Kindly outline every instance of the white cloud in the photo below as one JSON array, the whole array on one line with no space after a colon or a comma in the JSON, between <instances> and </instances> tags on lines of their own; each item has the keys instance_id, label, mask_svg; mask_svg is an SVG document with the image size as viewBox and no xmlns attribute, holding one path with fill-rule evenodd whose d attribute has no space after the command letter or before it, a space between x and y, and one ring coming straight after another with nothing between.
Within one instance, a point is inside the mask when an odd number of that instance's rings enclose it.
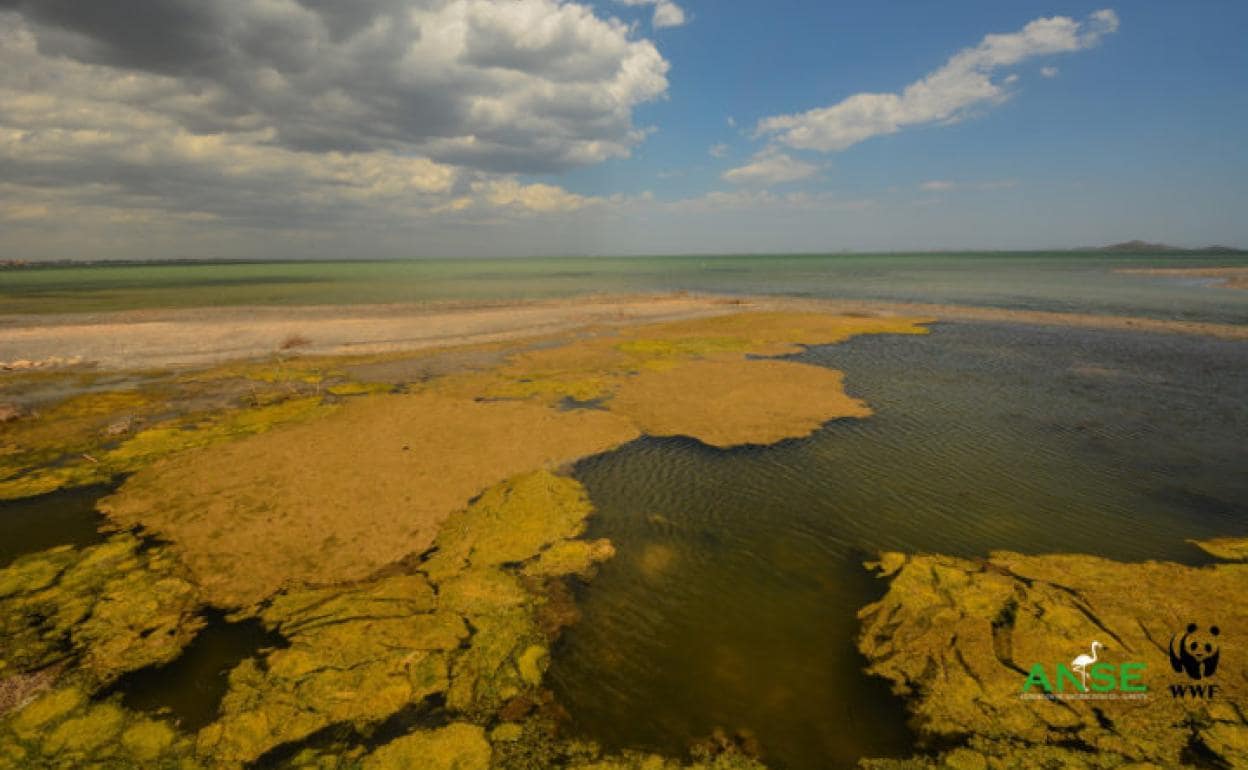
<instances>
[{"instance_id":1,"label":"white cloud","mask_svg":"<svg viewBox=\"0 0 1248 770\"><path fill-rule=\"evenodd\" d=\"M766 150L755 155L749 164L731 169L723 174L723 179L738 184L757 186L762 187L797 181L811 177L819 170L818 166L796 159L782 152Z\"/></svg>"},{"instance_id":2,"label":"white cloud","mask_svg":"<svg viewBox=\"0 0 1248 770\"><path fill-rule=\"evenodd\" d=\"M177 245L176 232L195 238L211 229L222 243L249 233L273 232L278 239L346 231L406 233L434 222L491 222L552 216L602 205L605 199L575 194L552 184L526 184L511 168L559 168L627 154L642 133L631 127L631 106L639 95L664 91L666 64L648 41L632 41L621 23L596 19L586 6L542 0L505 5L464 0L407 3L408 11L421 17L421 31L374 21L338 42L301 4L276 4L310 24L287 28L308 36L310 48L324 52L292 69L258 64L240 54L227 75L196 74L107 60L104 44L54 54L46 50L44 22L0 9L0 222L0 251L12 252L19 224L36 248L89 256L106 247L122 254L159 230ZM372 34L384 26L401 38L399 50L368 50ZM346 90L335 85L337 79L375 68L378 74ZM436 126L416 113L446 106ZM362 14L363 3L336 12Z\"/></svg>"},{"instance_id":3,"label":"white cloud","mask_svg":"<svg viewBox=\"0 0 1248 770\"><path fill-rule=\"evenodd\" d=\"M0 27L0 61L6 83L27 93L48 95L51 106L87 79L107 81L110 91L94 93L95 100L128 105L172 119L191 132L208 134L269 129L271 142L300 151L392 151L493 172L545 173L627 156L646 134L631 123L634 107L665 95L668 64L651 41L634 38L622 21L597 17L589 5L558 0L378 0L347 4L284 0L147 0L135 7L160 6L137 28L121 13L67 14L40 0L0 0ZM64 61L82 65L77 82L58 81L43 72Z\"/></svg>"},{"instance_id":4,"label":"white cloud","mask_svg":"<svg viewBox=\"0 0 1248 770\"><path fill-rule=\"evenodd\" d=\"M955 190L977 190L981 191L1007 189L1018 186L1017 180L1005 179L1003 180L993 180L977 182L958 182L947 180L931 180L920 183L917 188L924 192L934 193L947 192Z\"/></svg>"},{"instance_id":5,"label":"white cloud","mask_svg":"<svg viewBox=\"0 0 1248 770\"><path fill-rule=\"evenodd\" d=\"M676 27L684 25L688 20L683 9L671 0L616 0L624 5L635 6L654 6L652 18L652 27L657 28Z\"/></svg>"},{"instance_id":6,"label":"white cloud","mask_svg":"<svg viewBox=\"0 0 1248 770\"><path fill-rule=\"evenodd\" d=\"M590 205L596 205L602 203L604 199L587 197L571 193L559 187L541 183L524 185L513 179L502 179L476 183L471 188L494 207L510 207L525 211L545 213L576 211Z\"/></svg>"},{"instance_id":7,"label":"white cloud","mask_svg":"<svg viewBox=\"0 0 1248 770\"><path fill-rule=\"evenodd\" d=\"M861 93L853 95L834 105L797 114L768 117L758 122L756 134L773 136L775 141L793 148L826 151L840 151L872 137L894 133L905 127L960 119L973 106L1001 102L1008 95L1002 83L994 82L992 77L1000 69L1037 56L1083 50L1097 45L1102 37L1115 31L1120 23L1113 10L1099 10L1082 22L1060 16L1036 19L1015 33L987 35L978 45L958 52L940 68L908 86L899 93Z\"/></svg>"},{"instance_id":8,"label":"white cloud","mask_svg":"<svg viewBox=\"0 0 1248 770\"><path fill-rule=\"evenodd\" d=\"M727 116L726 121L727 125L731 128L735 128L737 125L736 119L732 116Z\"/></svg>"},{"instance_id":9,"label":"white cloud","mask_svg":"<svg viewBox=\"0 0 1248 770\"><path fill-rule=\"evenodd\" d=\"M726 157L729 151L729 146L725 143L718 143L711 146L708 150L708 154L712 157L717 159Z\"/></svg>"},{"instance_id":10,"label":"white cloud","mask_svg":"<svg viewBox=\"0 0 1248 770\"><path fill-rule=\"evenodd\" d=\"M1045 78L1055 78L1059 73L1059 69L1054 66L1045 66L1040 69L1041 76Z\"/></svg>"}]
</instances>

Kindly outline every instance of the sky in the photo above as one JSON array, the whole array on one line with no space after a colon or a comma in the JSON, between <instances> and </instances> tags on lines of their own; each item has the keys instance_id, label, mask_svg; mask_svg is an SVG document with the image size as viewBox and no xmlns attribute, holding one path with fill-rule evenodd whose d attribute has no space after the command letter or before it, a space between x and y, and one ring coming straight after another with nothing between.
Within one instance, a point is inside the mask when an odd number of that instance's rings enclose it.
<instances>
[{"instance_id":1,"label":"sky","mask_svg":"<svg viewBox=\"0 0 1248 770\"><path fill-rule=\"evenodd\" d=\"M1188 246L1248 243L1248 4L1226 0L1095 2L741 2L734 0L135 0L0 0L0 259L343 258L1070 248L1139 238Z\"/></svg>"}]
</instances>

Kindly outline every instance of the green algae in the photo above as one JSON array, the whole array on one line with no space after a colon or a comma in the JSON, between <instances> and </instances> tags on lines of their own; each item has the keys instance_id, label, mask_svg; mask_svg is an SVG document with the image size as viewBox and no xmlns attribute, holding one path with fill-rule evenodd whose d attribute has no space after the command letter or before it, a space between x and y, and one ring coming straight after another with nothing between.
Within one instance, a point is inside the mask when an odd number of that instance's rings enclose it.
<instances>
[{"instance_id":1,"label":"green algae","mask_svg":"<svg viewBox=\"0 0 1248 770\"><path fill-rule=\"evenodd\" d=\"M250 762L282 745L294 744L331 725L352 724L361 733L402 709L433 695L442 696L451 712L483 724L515 697L536 697L548 660L549 640L537 618L547 599L543 584L566 565L570 571L585 571L592 561L610 555L601 545L580 553L580 557L541 561L552 548L562 551L580 534L592 509L583 488L574 480L539 470L510 479L486 491L468 507L443 522L433 554L418 566L419 572L403 572L344 586L283 591L259 611L261 620L286 638L290 646L266 652L262 659L246 661L233 671L218 721L201 730L196 741L201 755L232 762Z\"/></svg>"},{"instance_id":2,"label":"green algae","mask_svg":"<svg viewBox=\"0 0 1248 770\"><path fill-rule=\"evenodd\" d=\"M277 425L311 418L331 410L319 397L287 398L253 408L238 408L196 413L158 422L119 441L101 432L109 420L134 418L133 408L143 407L150 414L165 403L146 396L119 394L96 394L89 397L91 404L73 406L73 413L87 413L82 419L73 418L52 430L44 430L45 424L59 422L62 408L40 415L37 425L5 438L12 441L0 467L0 499L13 499L47 493L63 487L102 483L121 474L133 472L157 459L173 453L266 431Z\"/></svg>"},{"instance_id":3,"label":"green algae","mask_svg":"<svg viewBox=\"0 0 1248 770\"><path fill-rule=\"evenodd\" d=\"M575 480L545 471L539 471L519 476L489 489L466 509L448 518L435 541L436 551L421 569L433 579L462 572L468 567L488 568L529 559L553 545L576 537L583 531L585 518L593 511L586 492Z\"/></svg>"},{"instance_id":4,"label":"green algae","mask_svg":"<svg viewBox=\"0 0 1248 770\"><path fill-rule=\"evenodd\" d=\"M220 760L250 762L278 745L296 742L329 725L347 722L364 728L429 695L448 689L448 656L470 633L461 616L437 610L432 587L420 575L399 575L357 587L302 590L281 594L260 614L264 622L285 636L290 646L269 651L261 660L247 660L229 674L229 689L221 705L222 718L199 732L199 750Z\"/></svg>"},{"instance_id":5,"label":"green algae","mask_svg":"<svg viewBox=\"0 0 1248 770\"><path fill-rule=\"evenodd\" d=\"M336 396L352 396L367 395L390 392L394 389L393 385L385 383L344 382L327 387L326 392Z\"/></svg>"},{"instance_id":6,"label":"green algae","mask_svg":"<svg viewBox=\"0 0 1248 770\"><path fill-rule=\"evenodd\" d=\"M132 534L120 534L97 546L77 550L68 546L22 557L0 572L0 673L34 671L64 661L74 661L73 677L91 689L98 689L126 672L172 660L203 625L197 614L198 593L179 565L160 547L145 548Z\"/></svg>"},{"instance_id":7,"label":"green algae","mask_svg":"<svg viewBox=\"0 0 1248 770\"><path fill-rule=\"evenodd\" d=\"M194 760L190 738L180 735L167 723L131 712L111 701L91 701L84 691L71 687L63 687L47 693L10 718L0 721L0 767L76 767L80 766L197 768L201 766Z\"/></svg>"},{"instance_id":8,"label":"green algae","mask_svg":"<svg viewBox=\"0 0 1248 770\"><path fill-rule=\"evenodd\" d=\"M292 575L227 607L243 607L286 638L290 646L262 650L233 669L218 720L191 737L158 720L139 721L116 705L48 720L47 741L0 743L27 757L71 756L86 761L126 760L155 765L182 759L226 766L277 756L329 728L350 728L360 737L412 706L437 698L454 721L444 728L420 729L381 745L354 740L325 750L305 749L288 760L291 766L357 767L422 766L475 767L542 767L554 756L569 767L636 768L758 768L757 762L737 752L697 755L693 765L639 752L605 756L594 746L556 739L558 708L541 687L554 635L574 616L560 592L564 575L591 576L596 564L614 555L609 541L579 541L592 508L580 484L547 471L534 471L495 484L439 524L432 549L422 561L397 553L365 572ZM910 321L803 320L755 313L751 319L646 328L519 355L495 370L440 378L421 387L463 398L536 400L550 405L567 396L581 402L611 396L638 373L664 373L696 361L744 361L747 354L774 355L794 351L794 338L813 345L856 333L924 332ZM0 496L8 481L55 486L78 483L94 474L125 472L188 449L186 466L199 472L201 459L216 457L218 443L325 413L319 393L365 402L390 385L350 382L325 362L282 362L215 372L200 381L258 383L245 410L218 410L153 421L113 442L83 444L91 458L0 477ZM149 611L155 581L139 582L133 607L104 605L96 633L84 619L70 638L133 665L167 659L133 647L131 617ZM75 671L92 689L112 676L78 647ZM31 569L25 585L59 588L63 569L56 563ZM177 506L195 499L175 483L134 523L143 523L168 501ZM261 566L208 559L207 572L229 573ZM236 521L219 518L206 534L216 538ZM126 575L148 568L138 559L115 568ZM311 565L320 559L315 549L293 549ZM330 537L325 547L354 550ZM192 515L213 518L196 508Z\"/></svg>"},{"instance_id":9,"label":"green algae","mask_svg":"<svg viewBox=\"0 0 1248 770\"><path fill-rule=\"evenodd\" d=\"M1055 767L1179 766L1195 745L1217 766L1248 765L1248 720L1228 703L1242 702L1248 688L1248 663L1226 655L1217 673L1219 700L1172 698L1168 687L1177 681L1166 652L1166 639L1198 618L1230 628L1246 627L1248 613L1243 604L1224 600L1248 593L1248 564L1219 564L1201 569L1163 562L1128 564L1082 555L1027 556L1002 552L983 560L885 554L877 565L891 582L884 598L860 611L863 624L858 646L870 663L867 671L892 681L896 692L905 697L921 735L941 742L967 744L942 755L906 761L874 760L867 767ZM1107 646L1101 658L1109 663L1142 662L1141 681L1151 694L1150 699L1025 699L1018 697L1028 669L1037 662L1051 666L1071 660L1095 639Z\"/></svg>"},{"instance_id":10,"label":"green algae","mask_svg":"<svg viewBox=\"0 0 1248 770\"><path fill-rule=\"evenodd\" d=\"M487 770L491 765L492 750L481 726L464 723L453 723L437 730L421 731L396 739L364 758L361 764L362 770L404 770L418 767L430 770Z\"/></svg>"},{"instance_id":11,"label":"green algae","mask_svg":"<svg viewBox=\"0 0 1248 770\"><path fill-rule=\"evenodd\" d=\"M1240 538L1227 537L1202 540L1190 540L1190 542L1216 558L1228 561L1248 561L1248 538Z\"/></svg>"},{"instance_id":12,"label":"green algae","mask_svg":"<svg viewBox=\"0 0 1248 770\"><path fill-rule=\"evenodd\" d=\"M494 369L446 377L425 386L429 391L483 399L529 399L549 404L593 402L597 407L627 418L649 435L686 435L715 446L726 447L749 443L766 444L806 435L829 420L840 417L861 417L871 414L866 405L844 394L839 372L804 364L755 358L796 353L808 345L831 344L864 334L926 334L923 320L802 313L763 313L753 312L629 328L575 340L562 345L517 353Z\"/></svg>"},{"instance_id":13,"label":"green algae","mask_svg":"<svg viewBox=\"0 0 1248 770\"><path fill-rule=\"evenodd\" d=\"M456 720L443 727L418 729L369 749L359 742L298 751L285 763L292 767L403 767L502 768L541 767L534 757L562 757L570 767L677 768L680 762L641 753L604 757L596 747L555 739L550 695L541 689L555 626L540 620L552 597L550 581L571 573L585 573L612 553L609 543L576 540L592 510L583 488L574 481L542 470L498 484L442 525L436 551L422 562L356 584L286 589L255 610L264 624L283 635L288 645L261 651L232 670L218 719L191 737L163 720L139 716L110 701L92 702L86 695L108 679L83 657L65 682L82 681L87 689L65 684L24 706L0 723L0 760L21 764L115 764L119 766L238 767L299 743L328 728L350 726L362 737L398 713L435 695ZM141 550L132 535L124 534L91 549L60 548L20 560L0 574L0 601L11 602L54 590L86 598L63 602L65 615L54 620L88 648L107 646L126 669L169 658L185 639L158 656L145 648L131 649L124 642L164 635L125 624L133 613L101 609L123 585L143 610L167 618L171 608L151 607L151 591L178 594L161 581L176 577L178 567L159 546ZM731 770L762 767L736 755L697 761L688 767ZM115 633L86 633L98 611L101 625ZM518 714L521 721L494 724L504 710ZM517 711L515 703L549 704ZM179 623L193 628L194 620L180 615ZM48 654L66 654L50 643ZM146 584L132 576L151 574Z\"/></svg>"}]
</instances>

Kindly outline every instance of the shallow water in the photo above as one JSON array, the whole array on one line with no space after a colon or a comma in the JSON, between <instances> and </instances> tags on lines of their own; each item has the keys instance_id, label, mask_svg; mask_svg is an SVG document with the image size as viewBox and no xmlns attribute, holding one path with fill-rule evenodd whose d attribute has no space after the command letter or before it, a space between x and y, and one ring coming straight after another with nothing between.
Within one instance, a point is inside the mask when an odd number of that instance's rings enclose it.
<instances>
[{"instance_id":1,"label":"shallow water","mask_svg":"<svg viewBox=\"0 0 1248 770\"><path fill-rule=\"evenodd\" d=\"M220 611L210 610L205 613L206 625L176 659L165 665L142 669L128 673L100 697L107 697L114 693L122 693L124 706L144 711L171 715L185 731L194 732L217 719L219 705L228 688L228 675L239 663L266 648L283 646L287 643L280 634L267 630L258 619L252 618L236 622L229 622Z\"/></svg>"},{"instance_id":2,"label":"shallow water","mask_svg":"<svg viewBox=\"0 0 1248 770\"><path fill-rule=\"evenodd\" d=\"M102 484L66 489L24 499L0 501L0 568L6 567L19 556L62 545L85 546L101 542L104 538L99 529L106 518L95 510L96 501L115 490L115 485Z\"/></svg>"},{"instance_id":3,"label":"shallow water","mask_svg":"<svg viewBox=\"0 0 1248 770\"><path fill-rule=\"evenodd\" d=\"M369 303L562 297L601 292L691 291L913 301L995 306L1032 310L1094 312L1220 322L1248 322L1248 291L1211 287L1168 276L1118 274L1117 268L1248 266L1248 256L1138 255L1058 252L1025 253L694 256L669 257L415 260L379 262L293 262L64 266L0 271L0 313L40 313L160 307Z\"/></svg>"},{"instance_id":4,"label":"shallow water","mask_svg":"<svg viewBox=\"0 0 1248 770\"><path fill-rule=\"evenodd\" d=\"M1248 481L1241 435L1248 422L1248 345L1175 336L1006 326L938 324L930 337L865 337L799 355L798 359L845 370L848 390L877 409L869 420L832 422L809 439L721 452L686 439L643 440L579 464L576 471L598 508L589 536L611 538L619 553L579 595L585 619L568 631L554 655L548 681L574 717L574 731L613 747L636 746L678 753L715 728L752 730L762 745L764 759L782 769L850 766L861 756L907 754L914 748L898 701L860 671L864 663L855 650L856 612L884 589L860 565L881 548L978 556L992 550L1087 552L1124 560L1163 559L1203 564L1205 554L1184 541L1190 537L1248 534Z\"/></svg>"}]
</instances>

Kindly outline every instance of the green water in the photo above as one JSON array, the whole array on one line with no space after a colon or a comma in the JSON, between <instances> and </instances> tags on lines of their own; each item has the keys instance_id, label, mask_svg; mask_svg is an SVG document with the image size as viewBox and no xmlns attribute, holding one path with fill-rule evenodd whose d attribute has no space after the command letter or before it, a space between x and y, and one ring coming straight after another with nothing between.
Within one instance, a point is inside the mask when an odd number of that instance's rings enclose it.
<instances>
[{"instance_id":1,"label":"green water","mask_svg":"<svg viewBox=\"0 0 1248 770\"><path fill-rule=\"evenodd\" d=\"M939 324L930 337L867 337L805 353L798 359L845 370L848 390L873 404L873 418L832 422L809 439L723 452L685 439L644 439L579 464L576 471L599 509L588 534L613 540L618 554L579 595L585 619L565 633L547 680L573 716L575 731L614 747L637 746L678 754L716 728L756 734L766 760L777 768L849 767L863 756L906 755L915 749L898 700L861 672L865 662L855 651L856 612L883 591L861 564L882 549L976 556L995 550L1091 553L1124 560L1164 559L1201 564L1207 559L1185 538L1248 533L1248 479L1242 429L1248 424L1248 345L1180 337L985 325Z\"/></svg>"},{"instance_id":2,"label":"green water","mask_svg":"<svg viewBox=\"0 0 1248 770\"><path fill-rule=\"evenodd\" d=\"M388 261L384 262L293 262L62 266L0 271L0 314L95 311L164 307L370 303L563 297L599 292L697 291L902 300L999 306L1022 309L1066 310L1227 322L1248 322L1248 292L1208 287L1209 281L1116 274L1119 268L1218 265L1248 265L1248 256L1201 257L1054 252L1026 253L729 256Z\"/></svg>"}]
</instances>

